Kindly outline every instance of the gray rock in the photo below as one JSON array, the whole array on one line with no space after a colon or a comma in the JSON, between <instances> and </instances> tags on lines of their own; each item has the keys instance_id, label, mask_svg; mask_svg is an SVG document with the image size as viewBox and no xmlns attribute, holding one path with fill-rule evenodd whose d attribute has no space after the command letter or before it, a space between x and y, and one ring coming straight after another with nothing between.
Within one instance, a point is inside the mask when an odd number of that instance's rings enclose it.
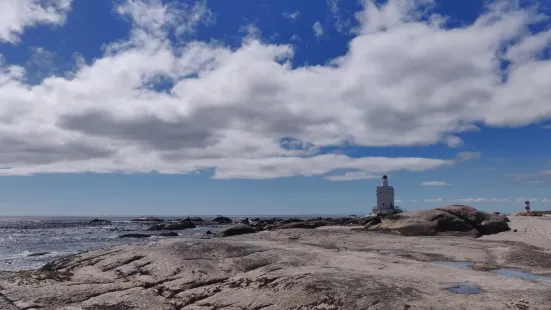
<instances>
[{"instance_id":1,"label":"gray rock","mask_svg":"<svg viewBox=\"0 0 551 310\"><path fill-rule=\"evenodd\" d=\"M406 236L418 236L451 235L477 237L488 234L493 234L510 230L509 226L503 217L492 215L467 206L461 206L455 205L430 210L426 210L396 214L385 218L381 218L381 223L372 222L365 226L367 230L385 232L395 233Z\"/></svg>"},{"instance_id":2,"label":"gray rock","mask_svg":"<svg viewBox=\"0 0 551 310\"><path fill-rule=\"evenodd\" d=\"M298 310L315 309L338 310L377 309L405 309L407 304L412 309L504 309L506 304L516 303L521 296L535 309L546 309L551 295L551 281L542 281L535 283L516 279L503 284L503 276L487 271L470 270L441 265L441 261L465 260L494 266L498 261L510 267L521 266L527 261L517 256L530 257L531 267L544 274L551 272L550 255L520 243L485 242L481 239L459 238L406 238L394 235L347 231L343 229L324 228L315 230L291 229L236 236L230 238L197 240L167 239L136 245L125 245L69 256L49 264L40 270L0 275L0 309L65 309L172 309L195 310L227 309ZM484 291L483 298L466 298L442 289L441 284L451 280L476 282Z\"/></svg>"},{"instance_id":3,"label":"gray rock","mask_svg":"<svg viewBox=\"0 0 551 310\"><path fill-rule=\"evenodd\" d=\"M256 233L256 230L248 225L244 224L237 224L227 229L222 232L222 236L227 237L232 236L245 234Z\"/></svg>"}]
</instances>

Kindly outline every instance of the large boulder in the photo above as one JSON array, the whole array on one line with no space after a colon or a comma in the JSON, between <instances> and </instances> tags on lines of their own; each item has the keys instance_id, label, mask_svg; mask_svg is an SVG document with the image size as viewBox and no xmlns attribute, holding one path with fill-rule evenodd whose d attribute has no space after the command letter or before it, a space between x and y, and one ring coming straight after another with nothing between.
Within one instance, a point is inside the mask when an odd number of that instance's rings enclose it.
<instances>
[{"instance_id":1,"label":"large boulder","mask_svg":"<svg viewBox=\"0 0 551 310\"><path fill-rule=\"evenodd\" d=\"M240 223L233 226L223 231L222 234L223 237L227 237L231 236L255 233L256 231L255 229L248 225Z\"/></svg>"},{"instance_id":2,"label":"large boulder","mask_svg":"<svg viewBox=\"0 0 551 310\"><path fill-rule=\"evenodd\" d=\"M482 235L499 233L510 229L505 218L480 211L474 208L466 206L449 206L435 209L396 214L382 219L380 221L373 221L367 224L365 229L371 231L388 232L408 236L456 235L478 237Z\"/></svg>"}]
</instances>

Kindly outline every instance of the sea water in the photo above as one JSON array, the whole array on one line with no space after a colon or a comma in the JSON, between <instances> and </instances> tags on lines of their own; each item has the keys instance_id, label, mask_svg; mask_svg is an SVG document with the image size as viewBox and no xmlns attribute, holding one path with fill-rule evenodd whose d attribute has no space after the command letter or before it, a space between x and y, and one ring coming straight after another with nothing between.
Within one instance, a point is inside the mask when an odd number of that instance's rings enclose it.
<instances>
[{"instance_id":1,"label":"sea water","mask_svg":"<svg viewBox=\"0 0 551 310\"><path fill-rule=\"evenodd\" d=\"M98 249L123 244L146 242L158 237L138 239L130 238L119 238L119 235L132 232L143 233L154 233L146 230L152 223L134 222L130 220L134 218L103 218L112 222L108 224L94 224L89 222L94 218L78 217L60 217L56 218L50 217L45 218L31 217L6 217L0 219L0 271L15 271L40 268L46 263L63 256L89 250ZM208 229L213 232L220 231L221 227L212 226L176 231L180 236L189 237L203 237Z\"/></svg>"}]
</instances>

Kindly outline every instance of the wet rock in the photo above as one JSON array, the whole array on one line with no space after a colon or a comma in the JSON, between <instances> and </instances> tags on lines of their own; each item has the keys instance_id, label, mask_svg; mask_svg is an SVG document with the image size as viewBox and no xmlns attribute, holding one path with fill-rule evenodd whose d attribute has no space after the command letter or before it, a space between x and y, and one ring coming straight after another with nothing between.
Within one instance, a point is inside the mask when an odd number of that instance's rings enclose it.
<instances>
[{"instance_id":1,"label":"wet rock","mask_svg":"<svg viewBox=\"0 0 551 310\"><path fill-rule=\"evenodd\" d=\"M212 235L213 233L209 230L204 233L207 235Z\"/></svg>"},{"instance_id":2,"label":"wet rock","mask_svg":"<svg viewBox=\"0 0 551 310\"><path fill-rule=\"evenodd\" d=\"M97 219L97 218L92 220L88 223L93 224L100 224L104 225L111 224L112 222L108 220L102 219Z\"/></svg>"},{"instance_id":3,"label":"wet rock","mask_svg":"<svg viewBox=\"0 0 551 310\"><path fill-rule=\"evenodd\" d=\"M249 219L250 218L246 218L242 220L241 219L240 224L250 225L251 223Z\"/></svg>"},{"instance_id":4,"label":"wet rock","mask_svg":"<svg viewBox=\"0 0 551 310\"><path fill-rule=\"evenodd\" d=\"M152 236L148 234L133 233L130 233L128 234L124 234L119 236L119 238L148 238Z\"/></svg>"},{"instance_id":5,"label":"wet rock","mask_svg":"<svg viewBox=\"0 0 551 310\"><path fill-rule=\"evenodd\" d=\"M250 226L245 224L237 224L223 231L222 234L223 237L227 237L232 236L245 234L256 233L256 230Z\"/></svg>"},{"instance_id":6,"label":"wet rock","mask_svg":"<svg viewBox=\"0 0 551 310\"><path fill-rule=\"evenodd\" d=\"M141 218L133 219L130 221L137 222L164 222L164 220L160 218L150 217L143 217Z\"/></svg>"},{"instance_id":7,"label":"wet rock","mask_svg":"<svg viewBox=\"0 0 551 310\"><path fill-rule=\"evenodd\" d=\"M29 257L33 257L42 256L50 254L50 252L36 252L28 254Z\"/></svg>"},{"instance_id":8,"label":"wet rock","mask_svg":"<svg viewBox=\"0 0 551 310\"><path fill-rule=\"evenodd\" d=\"M222 216L218 216L211 221L214 222L218 224L232 224L233 222L233 220L227 217Z\"/></svg>"},{"instance_id":9,"label":"wet rock","mask_svg":"<svg viewBox=\"0 0 551 310\"><path fill-rule=\"evenodd\" d=\"M187 229L196 228L196 226L194 222L193 222L188 218L179 222L165 222L157 224L151 226L146 230L182 230Z\"/></svg>"}]
</instances>

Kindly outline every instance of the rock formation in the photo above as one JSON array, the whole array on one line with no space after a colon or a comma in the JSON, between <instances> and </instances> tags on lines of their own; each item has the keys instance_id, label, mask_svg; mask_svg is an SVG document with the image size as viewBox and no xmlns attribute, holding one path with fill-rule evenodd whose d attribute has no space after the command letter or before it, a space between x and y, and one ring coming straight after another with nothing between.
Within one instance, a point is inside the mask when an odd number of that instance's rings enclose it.
<instances>
[{"instance_id":1,"label":"rock formation","mask_svg":"<svg viewBox=\"0 0 551 310\"><path fill-rule=\"evenodd\" d=\"M524 268L543 274L551 272L551 255L539 248L520 243L491 242L472 238L421 238L382 234L339 228L320 228L316 229L287 229L223 238L200 240L167 239L143 244L119 246L70 256L48 264L39 270L0 275L0 307L4 310L31 309L55 310L164 309L203 310L226 309L276 310L441 309L508 309L512 305L521 303L535 309L546 309L551 299L551 281L530 281L503 276L489 270L501 266ZM447 290L450 284L468 282L479 287L483 295L474 296L454 294ZM481 267L464 269L443 265L440 261L470 261Z\"/></svg>"},{"instance_id":2,"label":"rock formation","mask_svg":"<svg viewBox=\"0 0 551 310\"><path fill-rule=\"evenodd\" d=\"M453 205L434 209L411 212L401 213L378 219L372 217L370 222L366 224L366 230L374 231L395 233L406 236L412 236L453 235L459 235L477 237L484 235L493 234L510 230L507 222L510 220L506 217L483 212L469 206Z\"/></svg>"}]
</instances>

